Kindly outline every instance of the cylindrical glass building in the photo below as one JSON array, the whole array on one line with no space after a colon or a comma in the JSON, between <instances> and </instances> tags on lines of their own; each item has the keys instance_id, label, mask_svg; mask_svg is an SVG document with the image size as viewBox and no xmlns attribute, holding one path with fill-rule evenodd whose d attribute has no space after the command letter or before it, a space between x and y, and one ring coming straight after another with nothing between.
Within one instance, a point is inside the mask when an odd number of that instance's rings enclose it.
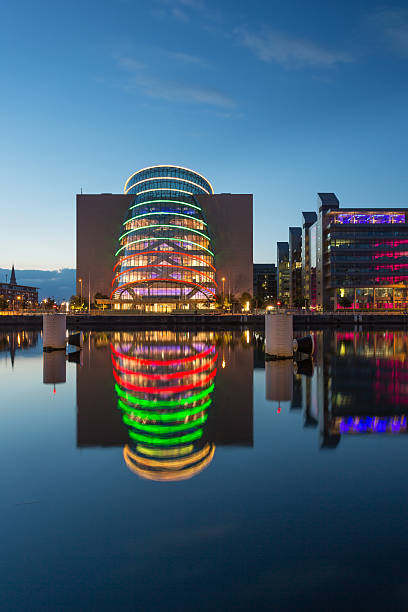
<instances>
[{"instance_id":1,"label":"cylindrical glass building","mask_svg":"<svg viewBox=\"0 0 408 612\"><path fill-rule=\"evenodd\" d=\"M213 188L207 179L192 170L176 166L165 165L145 168L131 175L125 184L124 193L135 194L128 211L119 240L119 247L116 253L117 260L114 270L111 299L117 300L116 307L166 311L176 308L194 308L208 306L214 301L216 290L214 259L209 230L196 195L213 194Z\"/></svg>"}]
</instances>

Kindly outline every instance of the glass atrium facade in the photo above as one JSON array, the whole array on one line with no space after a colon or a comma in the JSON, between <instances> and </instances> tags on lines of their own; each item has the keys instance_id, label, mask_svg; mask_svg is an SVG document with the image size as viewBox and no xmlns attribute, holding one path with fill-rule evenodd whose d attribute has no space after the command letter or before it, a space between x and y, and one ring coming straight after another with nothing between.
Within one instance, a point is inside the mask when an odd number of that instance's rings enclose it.
<instances>
[{"instance_id":1,"label":"glass atrium facade","mask_svg":"<svg viewBox=\"0 0 408 612\"><path fill-rule=\"evenodd\" d=\"M321 241L324 262L322 268L322 281L326 289L327 303L336 309L346 308L367 309L408 309L408 236L405 211L388 209L370 211L369 209L343 210L328 211L323 218Z\"/></svg>"},{"instance_id":2,"label":"glass atrium facade","mask_svg":"<svg viewBox=\"0 0 408 612\"><path fill-rule=\"evenodd\" d=\"M115 308L128 308L152 311L168 311L177 308L185 309L211 307L216 296L214 257L208 227L201 207L196 196L213 194L213 189L208 180L194 171L182 167L165 165L146 168L133 174L125 183L124 193L135 195L123 224L123 230L119 238L119 247L116 253L117 260L114 270L111 299L115 301Z\"/></svg>"}]
</instances>

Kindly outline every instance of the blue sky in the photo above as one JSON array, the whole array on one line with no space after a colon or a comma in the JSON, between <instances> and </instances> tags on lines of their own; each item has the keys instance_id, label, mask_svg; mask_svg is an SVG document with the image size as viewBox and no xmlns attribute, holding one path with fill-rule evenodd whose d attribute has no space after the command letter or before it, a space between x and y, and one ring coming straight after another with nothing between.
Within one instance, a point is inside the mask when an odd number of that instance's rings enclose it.
<instances>
[{"instance_id":1,"label":"blue sky","mask_svg":"<svg viewBox=\"0 0 408 612\"><path fill-rule=\"evenodd\" d=\"M407 164L408 122L408 10L403 3L377 4L371 1L248 1L176 0L19 1L3 3L0 31L1 76L1 135L0 162L1 184L0 267L49 269L75 266L75 195L82 188L84 193L121 192L126 178L138 168L157 163L172 163L192 167L209 178L217 192L254 193L254 259L258 262L276 261L276 240L287 240L287 227L300 224L302 210L314 210L317 191L335 191L342 206L408 206Z\"/></svg>"}]
</instances>

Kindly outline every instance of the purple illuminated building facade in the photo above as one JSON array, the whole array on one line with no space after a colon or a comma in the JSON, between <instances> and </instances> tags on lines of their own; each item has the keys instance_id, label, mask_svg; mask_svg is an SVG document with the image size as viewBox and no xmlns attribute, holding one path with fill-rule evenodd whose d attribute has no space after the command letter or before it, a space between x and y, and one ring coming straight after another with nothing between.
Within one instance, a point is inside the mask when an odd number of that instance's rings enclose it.
<instances>
[{"instance_id":1,"label":"purple illuminated building facade","mask_svg":"<svg viewBox=\"0 0 408 612\"><path fill-rule=\"evenodd\" d=\"M302 254L303 282L303 293L310 306L326 310L336 310L355 309L360 311L375 310L390 311L408 309L408 230L407 219L408 209L390 208L385 209L355 208L340 208L339 202L334 193L319 193L317 218L314 224L303 224L308 236Z\"/></svg>"}]
</instances>

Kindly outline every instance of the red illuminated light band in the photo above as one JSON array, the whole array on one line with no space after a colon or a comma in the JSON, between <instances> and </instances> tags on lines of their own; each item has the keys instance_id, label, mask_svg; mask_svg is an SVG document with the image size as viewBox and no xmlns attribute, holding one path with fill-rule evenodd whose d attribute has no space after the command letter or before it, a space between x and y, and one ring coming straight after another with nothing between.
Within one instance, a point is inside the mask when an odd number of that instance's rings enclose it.
<instances>
[{"instance_id":1,"label":"red illuminated light band","mask_svg":"<svg viewBox=\"0 0 408 612\"><path fill-rule=\"evenodd\" d=\"M213 346L200 353L179 359L171 360L163 361L165 360L153 360L145 359L127 355L118 351L114 347L111 343L111 351L118 357L122 359L127 359L133 361L142 365L157 366L180 365L184 363L188 363L206 357L206 356L215 352L215 347Z\"/></svg>"},{"instance_id":2,"label":"red illuminated light band","mask_svg":"<svg viewBox=\"0 0 408 612\"><path fill-rule=\"evenodd\" d=\"M123 380L117 373L113 368L113 374L115 379L118 384L127 389L133 391L145 393L159 394L168 393L177 393L182 392L203 386L215 377L217 372L216 367L211 373L202 379L197 382L185 385L174 386L166 387L148 387L135 385L129 382Z\"/></svg>"},{"instance_id":3,"label":"red illuminated light band","mask_svg":"<svg viewBox=\"0 0 408 612\"><path fill-rule=\"evenodd\" d=\"M195 255L191 255L187 253L185 253L174 251L161 250L152 251L136 252L134 254L126 256L120 259L115 265L113 269L113 273L115 271L116 267L124 261L128 259L133 257L137 257L141 255L150 254L159 254L163 253L170 254L180 255L193 258L203 262L204 263L215 271L217 271L215 267L200 257Z\"/></svg>"},{"instance_id":4,"label":"red illuminated light band","mask_svg":"<svg viewBox=\"0 0 408 612\"><path fill-rule=\"evenodd\" d=\"M209 289L197 283L191 281L174 279L170 278L146 278L144 279L140 279L128 282L118 286L111 294L110 299L112 299L114 293L120 289L125 287L136 283L151 282L171 282L181 284L187 284L195 286L204 291L203 292L207 291L216 297L215 293Z\"/></svg>"},{"instance_id":5,"label":"red illuminated light band","mask_svg":"<svg viewBox=\"0 0 408 612\"><path fill-rule=\"evenodd\" d=\"M213 279L205 273L200 271L195 270L191 267L175 265L171 264L167 265L161 264L147 264L149 265L135 266L137 267L128 268L124 270L114 277L112 284L112 288L116 279L123 274L131 271L136 270L143 268L154 268L160 266L166 268L177 268L189 270L202 275L218 286L215 280ZM136 281L129 281L132 282L138 282ZM183 280L178 282L184 282Z\"/></svg>"},{"instance_id":6,"label":"red illuminated light band","mask_svg":"<svg viewBox=\"0 0 408 612\"><path fill-rule=\"evenodd\" d=\"M138 372L131 370L127 369L120 365L115 359L113 355L111 357L113 365L117 370L127 375L131 375L150 380L166 380L182 378L203 372L210 369L212 365L216 362L218 356L217 352L214 357L207 363L199 367L189 371L169 373L167 374L149 374Z\"/></svg>"}]
</instances>

